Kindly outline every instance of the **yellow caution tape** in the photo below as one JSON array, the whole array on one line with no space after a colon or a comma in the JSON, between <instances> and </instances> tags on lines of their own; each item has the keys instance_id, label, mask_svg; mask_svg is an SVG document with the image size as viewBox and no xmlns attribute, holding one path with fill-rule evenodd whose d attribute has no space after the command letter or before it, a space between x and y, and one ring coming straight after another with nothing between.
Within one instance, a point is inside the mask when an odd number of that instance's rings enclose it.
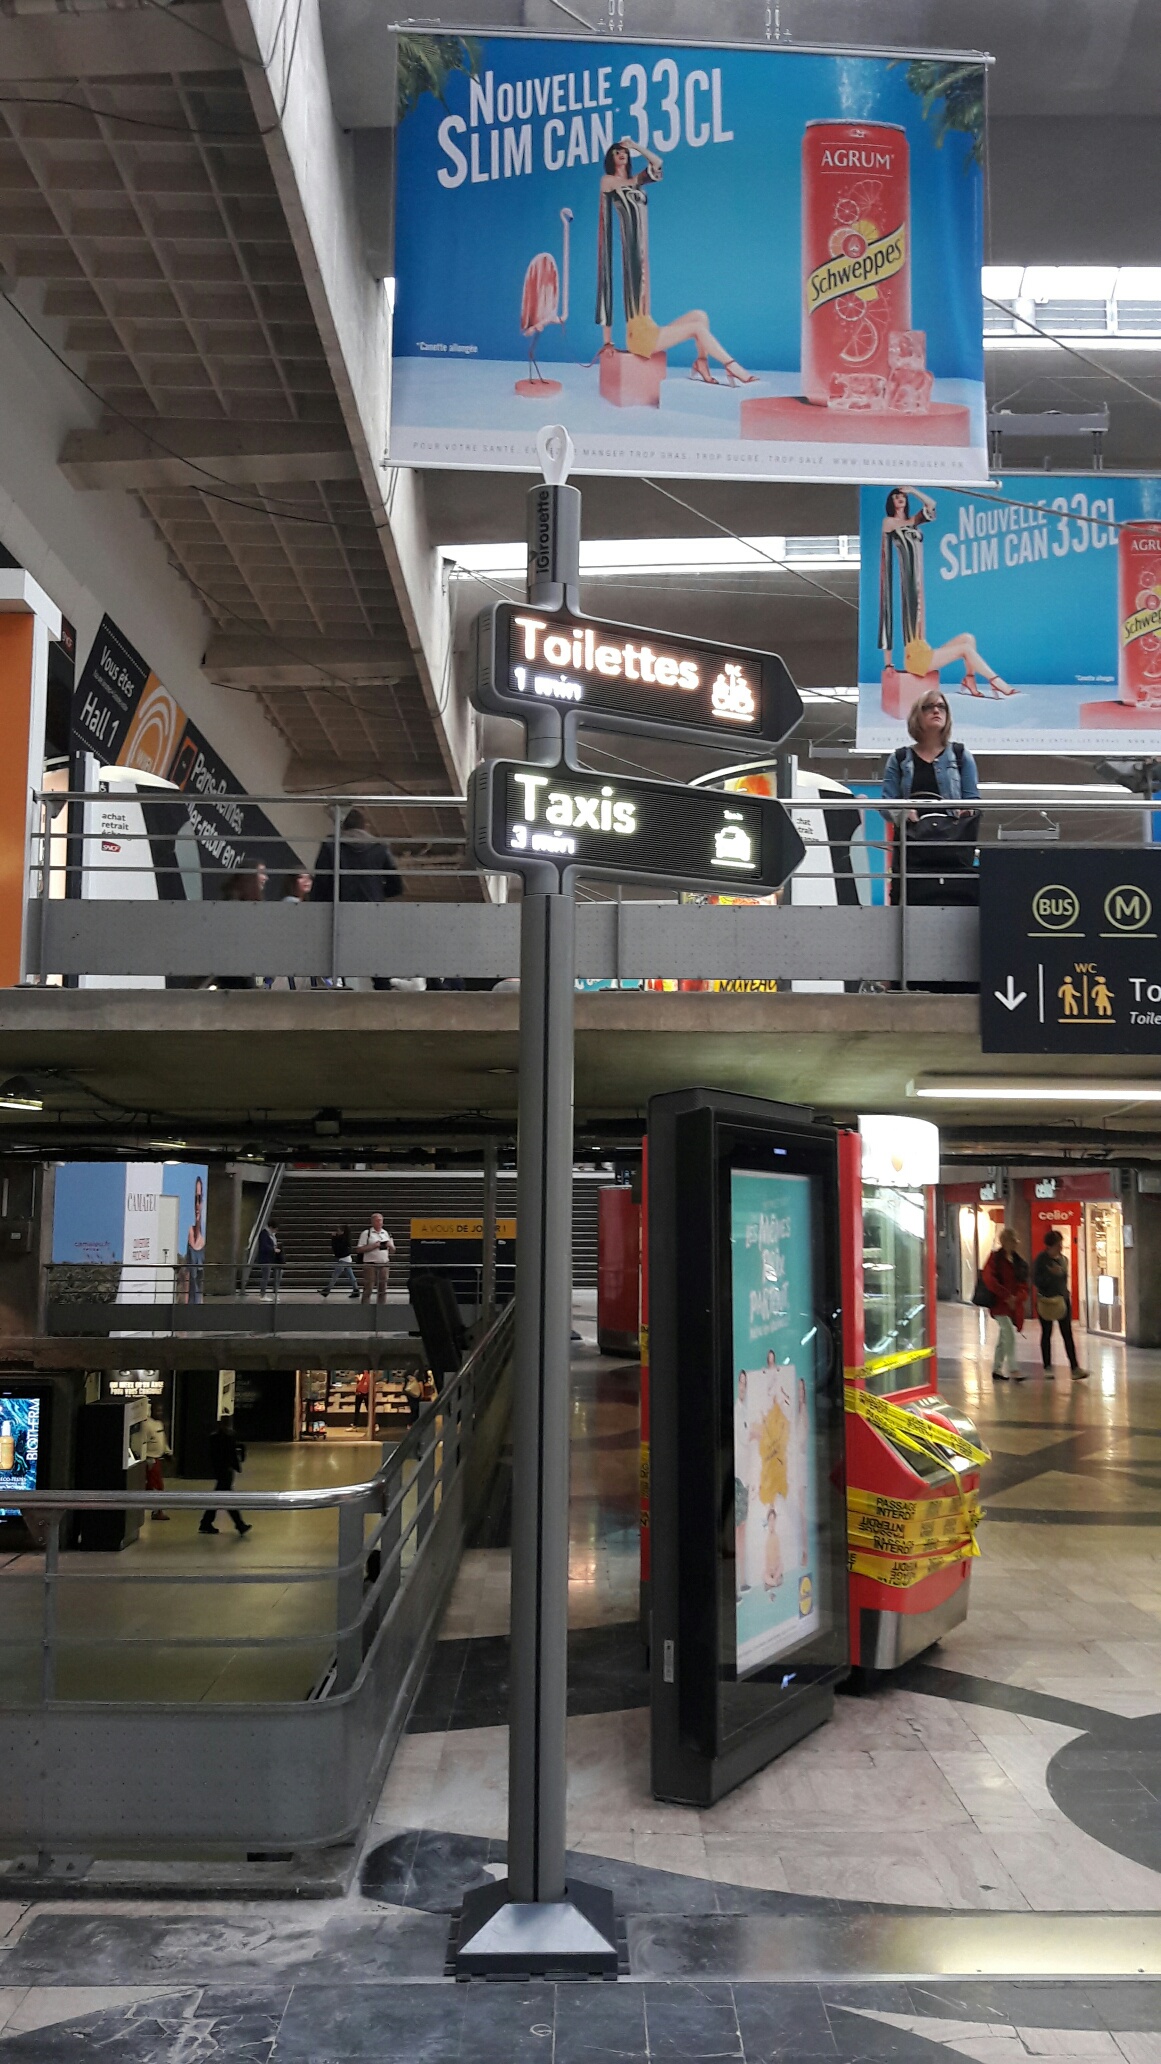
<instances>
[{"instance_id":1,"label":"yellow caution tape","mask_svg":"<svg viewBox=\"0 0 1161 2064\"><path fill-rule=\"evenodd\" d=\"M869 1577L893 1589L908 1589L938 1571L949 1568L979 1552L973 1541L972 1545L918 1557L892 1558L861 1553L854 1550L848 1550L848 1569L850 1573Z\"/></svg>"},{"instance_id":2,"label":"yellow caution tape","mask_svg":"<svg viewBox=\"0 0 1161 2064\"><path fill-rule=\"evenodd\" d=\"M918 1516L924 1518L941 1518L964 1511L968 1498L958 1493L939 1498L901 1499L849 1485L847 1492L847 1501L849 1510L889 1520L907 1522Z\"/></svg>"},{"instance_id":3,"label":"yellow caution tape","mask_svg":"<svg viewBox=\"0 0 1161 2064\"><path fill-rule=\"evenodd\" d=\"M928 1346L872 1358L861 1365L844 1367L844 1380L848 1382L855 1378L873 1376L934 1356L934 1347Z\"/></svg>"},{"instance_id":4,"label":"yellow caution tape","mask_svg":"<svg viewBox=\"0 0 1161 2064\"><path fill-rule=\"evenodd\" d=\"M845 1389L845 1406L847 1411L861 1417L896 1443L924 1454L955 1455L981 1466L991 1459L989 1451L970 1442L949 1428L910 1412L847 1382Z\"/></svg>"},{"instance_id":5,"label":"yellow caution tape","mask_svg":"<svg viewBox=\"0 0 1161 2064\"><path fill-rule=\"evenodd\" d=\"M959 1513L927 1522L917 1520L909 1524L882 1520L866 1514L851 1514L848 1521L848 1543L852 1546L869 1548L884 1554L900 1555L937 1547L946 1543L959 1543L973 1536L981 1515L978 1507L969 1507Z\"/></svg>"}]
</instances>

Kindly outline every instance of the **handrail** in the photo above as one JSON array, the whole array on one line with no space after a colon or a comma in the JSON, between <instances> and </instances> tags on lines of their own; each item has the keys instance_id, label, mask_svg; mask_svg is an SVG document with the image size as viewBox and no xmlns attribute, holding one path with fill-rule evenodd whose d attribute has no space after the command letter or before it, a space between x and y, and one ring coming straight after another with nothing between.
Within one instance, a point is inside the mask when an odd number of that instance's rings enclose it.
<instances>
[{"instance_id":1,"label":"handrail","mask_svg":"<svg viewBox=\"0 0 1161 2064\"><path fill-rule=\"evenodd\" d=\"M228 1500L241 1509L291 1510L300 1511L331 1509L369 1499L410 1459L410 1449L419 1445L419 1434L437 1418L444 1417L475 1375L477 1366L499 1342L503 1330L514 1322L514 1307L508 1304L469 1353L459 1371L449 1378L436 1398L427 1402L413 1426L390 1451L372 1478L355 1483L312 1489L247 1491L231 1489ZM4 1487L3 1498L8 1505L40 1511L95 1509L151 1511L158 1504L156 1491L57 1489L21 1491ZM208 1491L180 1491L166 1486L164 1502L177 1508L205 1509ZM174 1572L165 1581L178 1581ZM217 1493L219 1504L227 1494Z\"/></svg>"}]
</instances>

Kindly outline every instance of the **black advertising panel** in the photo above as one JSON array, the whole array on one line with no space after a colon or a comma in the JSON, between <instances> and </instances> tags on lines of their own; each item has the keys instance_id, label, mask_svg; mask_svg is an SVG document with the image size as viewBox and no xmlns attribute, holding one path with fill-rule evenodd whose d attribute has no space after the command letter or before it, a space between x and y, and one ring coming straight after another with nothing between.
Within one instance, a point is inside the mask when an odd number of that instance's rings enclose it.
<instances>
[{"instance_id":1,"label":"black advertising panel","mask_svg":"<svg viewBox=\"0 0 1161 2064\"><path fill-rule=\"evenodd\" d=\"M658 735L666 733L743 752L767 750L782 741L801 719L802 703L785 663L776 655L687 638L503 602L482 613L477 622L475 703L493 713L522 716L546 706L608 728Z\"/></svg>"},{"instance_id":2,"label":"black advertising panel","mask_svg":"<svg viewBox=\"0 0 1161 2064\"><path fill-rule=\"evenodd\" d=\"M723 890L736 883L758 892L778 888L804 857L804 847L785 809L771 799L635 778L623 779L581 772L564 765L549 767L494 760L474 771L469 790L474 857L479 865L499 872L580 874Z\"/></svg>"},{"instance_id":3,"label":"black advertising panel","mask_svg":"<svg viewBox=\"0 0 1161 2064\"><path fill-rule=\"evenodd\" d=\"M656 1797L708 1806L829 1717L849 1659L840 1298L837 1132L799 1108L694 1088L653 1098L649 1106L649 1202L652 1592L652 1784Z\"/></svg>"},{"instance_id":4,"label":"black advertising panel","mask_svg":"<svg viewBox=\"0 0 1161 2064\"><path fill-rule=\"evenodd\" d=\"M1133 1055L1155 1059L1161 1039L1161 851L1138 848L1063 850L1051 847L1010 852L983 850L980 873L980 1040L984 1052Z\"/></svg>"}]
</instances>

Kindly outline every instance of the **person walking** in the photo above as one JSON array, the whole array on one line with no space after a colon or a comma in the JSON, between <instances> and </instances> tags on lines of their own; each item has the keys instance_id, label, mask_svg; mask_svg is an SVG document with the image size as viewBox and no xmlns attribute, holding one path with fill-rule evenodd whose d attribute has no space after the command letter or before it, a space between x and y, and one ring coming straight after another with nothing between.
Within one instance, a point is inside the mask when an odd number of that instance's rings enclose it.
<instances>
[{"instance_id":1,"label":"person walking","mask_svg":"<svg viewBox=\"0 0 1161 2064\"><path fill-rule=\"evenodd\" d=\"M350 1226L346 1225L336 1228L331 1240L333 1260L329 1281L320 1294L325 1300L343 1279L349 1280L351 1299L359 1299L360 1293L353 1265Z\"/></svg>"},{"instance_id":2,"label":"person walking","mask_svg":"<svg viewBox=\"0 0 1161 2064\"><path fill-rule=\"evenodd\" d=\"M1068 1267L1063 1251L1063 1237L1057 1228L1050 1228L1045 1235L1044 1244L1033 1265L1033 1283L1036 1294L1037 1314L1040 1321L1042 1362L1045 1372L1051 1376L1052 1327L1055 1322L1059 1327L1073 1378L1086 1378L1089 1372L1079 1365L1073 1338L1071 1322L1071 1297Z\"/></svg>"},{"instance_id":3,"label":"person walking","mask_svg":"<svg viewBox=\"0 0 1161 2064\"><path fill-rule=\"evenodd\" d=\"M158 1415L155 1406L151 1402L148 1415L141 1425L140 1435L142 1459L146 1462L146 1489L159 1496L164 1492L163 1458L172 1455L172 1450L167 1440L164 1424ZM152 1511L151 1518L156 1521L168 1521L171 1516L158 1507Z\"/></svg>"},{"instance_id":4,"label":"person walking","mask_svg":"<svg viewBox=\"0 0 1161 2064\"><path fill-rule=\"evenodd\" d=\"M284 1255L280 1244L277 1227L271 1222L260 1230L257 1246L257 1259L260 1271L260 1297L265 1298L271 1295L271 1283L274 1297L279 1295Z\"/></svg>"},{"instance_id":5,"label":"person walking","mask_svg":"<svg viewBox=\"0 0 1161 2064\"><path fill-rule=\"evenodd\" d=\"M360 1372L356 1380L354 1399L354 1417L353 1422L355 1429L368 1422L370 1387L370 1372L365 1370Z\"/></svg>"},{"instance_id":6,"label":"person walking","mask_svg":"<svg viewBox=\"0 0 1161 2064\"><path fill-rule=\"evenodd\" d=\"M388 844L376 834L365 811L353 806L343 818L338 842L339 900L378 903L396 898L404 894L404 883ZM322 842L317 856L309 900L330 903L335 899L335 841L333 836ZM389 989L392 985L389 976L373 976L374 989Z\"/></svg>"},{"instance_id":7,"label":"person walking","mask_svg":"<svg viewBox=\"0 0 1161 2064\"><path fill-rule=\"evenodd\" d=\"M998 1330L993 1360L992 1377L994 1381L1007 1380L1009 1371L1013 1381L1023 1381L1019 1368L1016 1336L1023 1328L1027 1302L1029 1281L1028 1265L1019 1251L1016 1233L1012 1227L1005 1227L982 1272L985 1286L992 1295L992 1315L997 1321Z\"/></svg>"},{"instance_id":8,"label":"person walking","mask_svg":"<svg viewBox=\"0 0 1161 2064\"><path fill-rule=\"evenodd\" d=\"M244 1465L246 1449L236 1436L233 1415L225 1414L219 1420L209 1440L210 1460L215 1476L214 1491L228 1493L233 1487L235 1478ZM217 1534L219 1530L214 1523L217 1513L217 1507L207 1509L199 1526L200 1534ZM252 1529L237 1508L230 1508L228 1514L239 1536L245 1536Z\"/></svg>"},{"instance_id":9,"label":"person walking","mask_svg":"<svg viewBox=\"0 0 1161 2064\"><path fill-rule=\"evenodd\" d=\"M386 1302L390 1260L395 1251L395 1243L384 1225L382 1214L377 1212L372 1215L369 1226L361 1232L358 1248L363 1274L362 1302L371 1302L373 1294L381 1302Z\"/></svg>"}]
</instances>

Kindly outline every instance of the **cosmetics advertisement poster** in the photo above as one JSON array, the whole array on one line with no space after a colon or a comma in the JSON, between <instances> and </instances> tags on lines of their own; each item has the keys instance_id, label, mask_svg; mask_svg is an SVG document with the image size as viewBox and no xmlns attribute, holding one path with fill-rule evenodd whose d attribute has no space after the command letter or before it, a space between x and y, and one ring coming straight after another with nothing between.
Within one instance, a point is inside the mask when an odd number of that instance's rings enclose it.
<instances>
[{"instance_id":1,"label":"cosmetics advertisement poster","mask_svg":"<svg viewBox=\"0 0 1161 2064\"><path fill-rule=\"evenodd\" d=\"M559 422L572 434L578 473L892 481L903 468L936 481L986 478L981 281L985 70L977 61L578 40L401 34L399 38L396 248L390 458L397 465L533 469L538 429Z\"/></svg>"},{"instance_id":2,"label":"cosmetics advertisement poster","mask_svg":"<svg viewBox=\"0 0 1161 2064\"><path fill-rule=\"evenodd\" d=\"M817 1334L812 1295L811 1190L809 1177L734 1169L730 1178L736 1668L740 1677L769 1664L819 1629L819 1544L815 1470L816 1360Z\"/></svg>"},{"instance_id":3,"label":"cosmetics advertisement poster","mask_svg":"<svg viewBox=\"0 0 1161 2064\"><path fill-rule=\"evenodd\" d=\"M0 1497L4 1492L35 1490L37 1483L41 1399L35 1396L1 1395L0 1400Z\"/></svg>"},{"instance_id":4,"label":"cosmetics advertisement poster","mask_svg":"<svg viewBox=\"0 0 1161 2064\"><path fill-rule=\"evenodd\" d=\"M1161 480L1094 473L1080 476L1005 475L963 492L908 484L861 490L858 747L887 750L907 742L907 719L913 703L937 682L949 701L955 737L970 747L1009 753L1078 752L1093 756L1157 755L1161 747Z\"/></svg>"}]
</instances>

